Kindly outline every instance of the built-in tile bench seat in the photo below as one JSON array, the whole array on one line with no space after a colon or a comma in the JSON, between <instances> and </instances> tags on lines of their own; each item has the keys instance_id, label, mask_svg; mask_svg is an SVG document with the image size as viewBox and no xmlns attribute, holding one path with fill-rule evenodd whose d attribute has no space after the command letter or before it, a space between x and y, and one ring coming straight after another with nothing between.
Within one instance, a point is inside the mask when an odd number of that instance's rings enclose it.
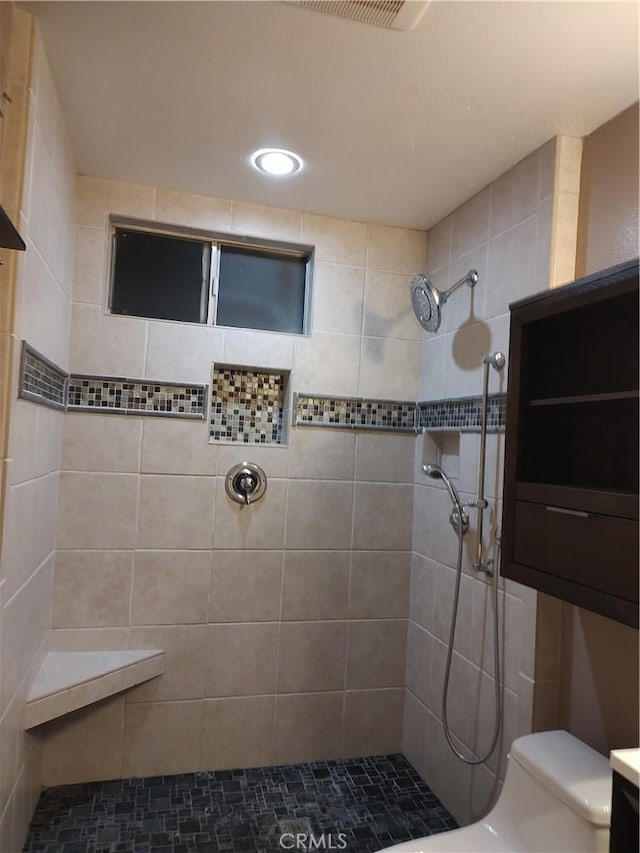
<instances>
[{"instance_id":1,"label":"built-in tile bench seat","mask_svg":"<svg viewBox=\"0 0 640 853\"><path fill-rule=\"evenodd\" d=\"M164 670L165 651L155 649L79 652L48 652L29 692L25 714L25 729L29 729L93 703L162 674Z\"/></svg>"}]
</instances>

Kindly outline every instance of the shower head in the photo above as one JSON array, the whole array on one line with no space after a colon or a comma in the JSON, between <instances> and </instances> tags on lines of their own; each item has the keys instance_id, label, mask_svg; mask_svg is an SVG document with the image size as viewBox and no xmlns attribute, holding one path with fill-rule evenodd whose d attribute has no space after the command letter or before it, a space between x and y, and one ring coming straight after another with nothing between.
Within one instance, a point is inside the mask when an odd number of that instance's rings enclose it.
<instances>
[{"instance_id":1,"label":"shower head","mask_svg":"<svg viewBox=\"0 0 640 853\"><path fill-rule=\"evenodd\" d=\"M415 275L411 282L411 299L414 312L418 320L425 330L433 332L437 331L441 323L441 309L453 292L463 284L467 284L470 288L474 287L478 280L478 272L472 269L461 279L444 292L439 291L432 283L428 277L423 275Z\"/></svg>"},{"instance_id":2,"label":"shower head","mask_svg":"<svg viewBox=\"0 0 640 853\"><path fill-rule=\"evenodd\" d=\"M430 477L434 479L441 479L446 487L452 501L458 510L461 510L462 506L457 492L453 484L444 470L438 464L427 464L422 466L424 472Z\"/></svg>"}]
</instances>

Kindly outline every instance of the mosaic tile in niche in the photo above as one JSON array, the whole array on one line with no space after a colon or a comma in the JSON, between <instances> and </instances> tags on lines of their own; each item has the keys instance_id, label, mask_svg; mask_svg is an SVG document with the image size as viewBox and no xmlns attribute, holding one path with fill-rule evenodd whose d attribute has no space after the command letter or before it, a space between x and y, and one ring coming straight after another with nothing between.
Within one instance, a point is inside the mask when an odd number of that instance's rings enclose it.
<instances>
[{"instance_id":1,"label":"mosaic tile in niche","mask_svg":"<svg viewBox=\"0 0 640 853\"><path fill-rule=\"evenodd\" d=\"M212 374L209 434L210 441L229 441L250 444L282 444L284 440L284 412L287 374L280 372L224 365L214 365Z\"/></svg>"}]
</instances>

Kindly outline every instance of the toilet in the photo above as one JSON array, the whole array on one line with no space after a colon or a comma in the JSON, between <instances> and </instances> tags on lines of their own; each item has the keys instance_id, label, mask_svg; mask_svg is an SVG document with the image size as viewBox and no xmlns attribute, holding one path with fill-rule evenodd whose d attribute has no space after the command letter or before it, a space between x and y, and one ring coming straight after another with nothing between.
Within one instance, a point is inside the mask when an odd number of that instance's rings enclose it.
<instances>
[{"instance_id":1,"label":"toilet","mask_svg":"<svg viewBox=\"0 0 640 853\"><path fill-rule=\"evenodd\" d=\"M520 737L513 742L508 760L507 772L502 791L495 806L483 820L459 829L385 848L390 853L444 853L451 850L460 853L517 853L524 850L533 853L606 853L609 849L609 836L612 784L612 774L607 759L565 731L549 731Z\"/></svg>"}]
</instances>

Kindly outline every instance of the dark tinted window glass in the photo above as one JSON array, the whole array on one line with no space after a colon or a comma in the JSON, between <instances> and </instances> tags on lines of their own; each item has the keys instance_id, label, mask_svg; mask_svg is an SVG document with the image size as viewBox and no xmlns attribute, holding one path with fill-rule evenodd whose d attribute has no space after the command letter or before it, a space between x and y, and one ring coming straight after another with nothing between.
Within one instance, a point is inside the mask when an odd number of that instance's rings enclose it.
<instances>
[{"instance_id":1,"label":"dark tinted window glass","mask_svg":"<svg viewBox=\"0 0 640 853\"><path fill-rule=\"evenodd\" d=\"M115 229L115 261L112 292L111 309L113 313L162 319L195 322L206 322L208 270L203 270L203 251L208 244L201 241L191 240L122 229Z\"/></svg>"},{"instance_id":2,"label":"dark tinted window glass","mask_svg":"<svg viewBox=\"0 0 640 853\"><path fill-rule=\"evenodd\" d=\"M295 333L301 334L304 330L304 316L306 259L293 256L277 256L260 250L221 246L217 319L218 325Z\"/></svg>"}]
</instances>

